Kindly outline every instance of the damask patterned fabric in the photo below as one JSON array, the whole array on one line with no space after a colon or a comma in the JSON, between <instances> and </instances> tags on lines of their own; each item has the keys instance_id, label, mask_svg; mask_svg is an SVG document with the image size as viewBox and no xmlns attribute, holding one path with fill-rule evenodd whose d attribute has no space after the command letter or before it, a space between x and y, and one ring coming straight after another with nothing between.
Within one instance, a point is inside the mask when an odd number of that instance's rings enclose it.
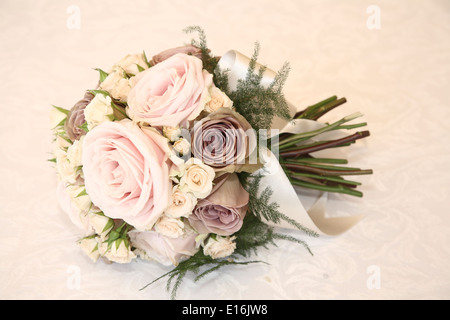
<instances>
[{"instance_id":1,"label":"damask patterned fabric","mask_svg":"<svg viewBox=\"0 0 450 320\"><path fill-rule=\"evenodd\" d=\"M154 263L140 261L126 265L91 262L75 244L81 233L57 204L56 193L57 183L50 157L52 137L49 124L50 104L68 108L83 97L84 90L96 87L99 75L93 68L106 69L127 54L146 51L148 58L163 50L189 42L192 37L181 32L188 25L200 25L206 30L210 49L219 56L231 48L251 56L255 40L261 43L260 62L276 70L286 61L290 62L291 72L285 87L285 97L299 109L334 95L347 97L348 103L327 115L323 120L333 120L357 111L362 112L372 136L344 150L352 166L375 169L373 175L360 177L364 199L332 195L329 202L330 215L364 214L365 218L348 232L337 237L303 238L311 246L313 257L299 245L280 241L277 247L261 250L258 258L269 263L224 268L195 283L187 277L178 294L180 299L450 299L450 248L450 218L448 206L450 194L450 109L448 94L450 83L450 1L360 1L238 0L216 1L116 1L72 1L24 1L2 0L0 4L0 78L0 129L0 299L168 299L164 281L157 282L143 291L138 289L170 269ZM292 230L285 233L303 237Z\"/></svg>"}]
</instances>

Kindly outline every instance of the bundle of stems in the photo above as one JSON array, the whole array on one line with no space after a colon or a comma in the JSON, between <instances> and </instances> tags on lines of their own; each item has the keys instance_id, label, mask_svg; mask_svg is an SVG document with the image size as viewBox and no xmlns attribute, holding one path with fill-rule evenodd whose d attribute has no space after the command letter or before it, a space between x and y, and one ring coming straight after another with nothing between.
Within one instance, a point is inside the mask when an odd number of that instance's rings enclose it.
<instances>
[{"instance_id":1,"label":"bundle of stems","mask_svg":"<svg viewBox=\"0 0 450 320\"><path fill-rule=\"evenodd\" d=\"M363 193L355 189L362 183L344 178L344 176L365 175L374 173L371 169L363 169L344 166L348 164L347 159L324 158L314 157L312 153L331 148L345 147L355 143L356 140L368 137L370 133L368 130L356 132L343 138L332 140L310 140L323 133L335 130L350 130L366 126L368 124L364 122L353 124L346 124L362 116L362 113L354 113L339 120L333 123L326 123L322 128L312 131L296 134L284 133L279 136L278 146L279 150L279 161L287 175L293 185L306 188L330 192L341 193L359 197L363 197ZM293 119L302 119L317 120L330 111L346 102L345 98L338 99L336 96L332 96L295 114Z\"/></svg>"}]
</instances>

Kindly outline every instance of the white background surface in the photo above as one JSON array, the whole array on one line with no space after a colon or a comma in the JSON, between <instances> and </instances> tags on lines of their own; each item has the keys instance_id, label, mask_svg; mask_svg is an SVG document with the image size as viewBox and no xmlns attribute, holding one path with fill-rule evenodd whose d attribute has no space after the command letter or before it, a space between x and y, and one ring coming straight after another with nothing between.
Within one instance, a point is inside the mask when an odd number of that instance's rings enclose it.
<instances>
[{"instance_id":1,"label":"white background surface","mask_svg":"<svg viewBox=\"0 0 450 320\"><path fill-rule=\"evenodd\" d=\"M225 268L196 283L187 279L179 291L178 299L450 299L450 212L449 208L450 182L450 107L448 91L450 87L450 1L302 1L296 0L220 1L216 0L178 1L23 1L1 0L0 5L0 266L0 299L168 299L163 280L140 292L142 286L170 269L146 262L107 265L101 261L94 264L77 248L78 231L58 206L55 193L57 182L50 162L51 138L48 113L52 104L69 108L83 96L83 91L94 86L98 78L96 67L107 69L126 54L145 51L149 57L161 51L190 41L192 35L185 35L181 30L190 25L200 25L205 29L212 52L219 55L232 48L251 56L255 40L261 43L260 61L276 70L287 60L293 67L284 90L288 100L301 108L335 94L348 100L345 106L329 114L327 120L361 111L373 136L346 150L351 165L374 169L374 175L362 177L364 198L334 197L330 204L330 213L338 215L364 213L366 218L347 233L333 238L306 239L314 253L313 258L300 246L284 242L259 253L259 258L270 263ZM80 7L80 29L70 30L67 25L69 5ZM370 30L366 24L371 14L366 11L370 4L380 8L380 29ZM380 287L373 288L371 278L379 275ZM74 271L80 276L79 286L72 286Z\"/></svg>"}]
</instances>

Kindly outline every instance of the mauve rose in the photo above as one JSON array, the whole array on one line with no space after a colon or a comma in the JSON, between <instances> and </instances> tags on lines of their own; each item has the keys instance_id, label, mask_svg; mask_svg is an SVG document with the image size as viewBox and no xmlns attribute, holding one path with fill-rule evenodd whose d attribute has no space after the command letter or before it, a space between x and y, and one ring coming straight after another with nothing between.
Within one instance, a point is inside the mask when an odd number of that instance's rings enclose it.
<instances>
[{"instance_id":1,"label":"mauve rose","mask_svg":"<svg viewBox=\"0 0 450 320\"><path fill-rule=\"evenodd\" d=\"M193 212L189 217L189 221L192 227L200 234L209 233L213 233L224 236L231 235L238 231L242 226L244 218L248 208L249 194L240 184L237 174L233 173L231 174L224 174L215 181L215 185L210 195L206 198L199 201Z\"/></svg>"},{"instance_id":2,"label":"mauve rose","mask_svg":"<svg viewBox=\"0 0 450 320\"><path fill-rule=\"evenodd\" d=\"M194 56L179 53L156 65L138 74L133 81L133 86L128 96L127 100L128 104L127 113L134 121L147 123L153 126L166 126L175 127L179 125L186 127L188 126L188 121L193 120L198 116L203 109L209 97L208 87L212 86L212 75L205 70L203 70L202 61Z\"/></svg>"},{"instance_id":3,"label":"mauve rose","mask_svg":"<svg viewBox=\"0 0 450 320\"><path fill-rule=\"evenodd\" d=\"M132 245L138 250L136 250L142 258L146 259L155 260L164 265L176 265L183 260L192 256L200 249L196 247L195 237L198 235L192 231L187 231L182 237L174 238L166 237L155 231L146 231L144 232L133 230L128 232Z\"/></svg>"},{"instance_id":4,"label":"mauve rose","mask_svg":"<svg viewBox=\"0 0 450 320\"><path fill-rule=\"evenodd\" d=\"M84 138L82 160L86 190L94 204L102 210L106 216L116 219L122 219L139 230L149 230L162 214L167 206L172 187L169 177L169 166L168 155L170 151L167 140L155 130L147 127L142 128L128 119L114 122L104 122L89 131Z\"/></svg>"},{"instance_id":5,"label":"mauve rose","mask_svg":"<svg viewBox=\"0 0 450 320\"><path fill-rule=\"evenodd\" d=\"M242 115L228 108L221 108L195 123L191 133L191 148L195 158L201 159L204 163L210 166L216 171L234 172L239 171L252 171L257 170L250 163L249 157L253 152L256 146L255 139L251 125L248 122Z\"/></svg>"},{"instance_id":6,"label":"mauve rose","mask_svg":"<svg viewBox=\"0 0 450 320\"><path fill-rule=\"evenodd\" d=\"M77 140L86 133L80 126L85 122L84 111L85 107L89 104L94 97L94 95L89 92L86 92L83 99L79 100L70 110L65 123L65 130L69 138L73 141Z\"/></svg>"},{"instance_id":7,"label":"mauve rose","mask_svg":"<svg viewBox=\"0 0 450 320\"><path fill-rule=\"evenodd\" d=\"M200 59L202 58L202 54L201 49L190 44L188 45L182 46L165 50L156 55L152 57L150 64L153 66L169 58L178 53L182 53L194 56Z\"/></svg>"}]
</instances>

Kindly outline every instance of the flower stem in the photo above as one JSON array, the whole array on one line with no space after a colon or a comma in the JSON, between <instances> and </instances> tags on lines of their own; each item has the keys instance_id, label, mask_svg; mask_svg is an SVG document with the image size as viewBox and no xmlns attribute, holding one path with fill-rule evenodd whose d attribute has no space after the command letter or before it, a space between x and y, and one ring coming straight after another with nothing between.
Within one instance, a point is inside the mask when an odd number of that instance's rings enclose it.
<instances>
[{"instance_id":1,"label":"flower stem","mask_svg":"<svg viewBox=\"0 0 450 320\"><path fill-rule=\"evenodd\" d=\"M349 162L345 159L341 159L325 158L304 157L303 157L299 158L291 159L283 160L285 159L280 159L280 163L282 164L286 162L301 163L320 163L339 164L346 164Z\"/></svg>"},{"instance_id":2,"label":"flower stem","mask_svg":"<svg viewBox=\"0 0 450 320\"><path fill-rule=\"evenodd\" d=\"M322 133L334 130L341 125L362 116L358 111L357 113L352 114L322 128L315 130L307 132L296 134L290 135L292 136L286 138L279 141L279 148L280 150L287 147L291 146L315 136L316 136Z\"/></svg>"},{"instance_id":3,"label":"flower stem","mask_svg":"<svg viewBox=\"0 0 450 320\"><path fill-rule=\"evenodd\" d=\"M323 186L303 181L293 179L291 181L293 185L303 187L310 189L313 189L323 191L341 193L354 196L361 197L363 196L363 193L359 191L348 188L341 186Z\"/></svg>"},{"instance_id":4,"label":"flower stem","mask_svg":"<svg viewBox=\"0 0 450 320\"><path fill-rule=\"evenodd\" d=\"M317 143L312 144L314 145L300 146L293 150L291 149L287 151L281 151L280 154L281 157L299 157L299 156L326 149L343 145L343 144L352 143L359 139L367 137L370 135L370 131L361 131L343 138L334 140ZM282 150L281 145L279 150Z\"/></svg>"},{"instance_id":5,"label":"flower stem","mask_svg":"<svg viewBox=\"0 0 450 320\"><path fill-rule=\"evenodd\" d=\"M336 100L337 98L336 96L332 96L320 102L310 106L303 110L298 112L294 115L293 119L310 119L310 117L315 111L316 110L327 104Z\"/></svg>"},{"instance_id":6,"label":"flower stem","mask_svg":"<svg viewBox=\"0 0 450 320\"><path fill-rule=\"evenodd\" d=\"M300 116L298 119L304 119L317 120L328 112L337 107L347 102L346 98L340 98L340 99L332 101L321 106L313 109L311 114L306 113Z\"/></svg>"},{"instance_id":7,"label":"flower stem","mask_svg":"<svg viewBox=\"0 0 450 320\"><path fill-rule=\"evenodd\" d=\"M373 170L370 169L364 170L352 168L334 167L330 166L327 168L314 167L310 165L297 164L289 163L285 163L282 165L286 168L295 172L300 172L313 173L326 176L330 176L353 175L361 175L372 174Z\"/></svg>"},{"instance_id":8,"label":"flower stem","mask_svg":"<svg viewBox=\"0 0 450 320\"><path fill-rule=\"evenodd\" d=\"M287 173L293 177L306 177L315 179L320 180L318 181L324 180L350 187L355 187L361 185L361 183L356 181L347 180L342 178L339 176L324 176L315 174L296 172L289 172Z\"/></svg>"}]
</instances>

